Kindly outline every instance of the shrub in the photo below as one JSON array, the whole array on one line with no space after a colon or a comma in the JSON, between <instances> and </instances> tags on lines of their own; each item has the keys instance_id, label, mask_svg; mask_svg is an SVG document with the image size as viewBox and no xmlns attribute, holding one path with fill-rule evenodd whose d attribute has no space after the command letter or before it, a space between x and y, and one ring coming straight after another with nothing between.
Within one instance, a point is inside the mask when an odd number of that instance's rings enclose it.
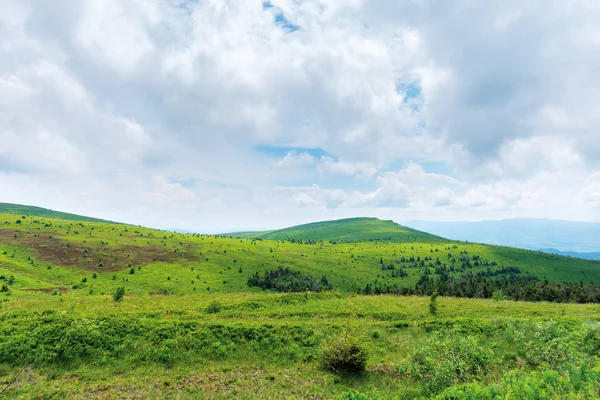
<instances>
[{"instance_id":1,"label":"shrub","mask_svg":"<svg viewBox=\"0 0 600 400\"><path fill-rule=\"evenodd\" d=\"M454 331L451 335L449 331L431 338L421 345L411 351L407 360L400 364L398 372L415 382L420 382L423 396L430 397L450 386L463 383L481 378L488 372L493 353L484 346L479 345L475 337L458 335L458 331Z\"/></svg>"},{"instance_id":2,"label":"shrub","mask_svg":"<svg viewBox=\"0 0 600 400\"><path fill-rule=\"evenodd\" d=\"M367 395L354 390L350 390L350 391L345 393L338 398L338 400L379 400L380 398L379 396L375 395Z\"/></svg>"},{"instance_id":3,"label":"shrub","mask_svg":"<svg viewBox=\"0 0 600 400\"><path fill-rule=\"evenodd\" d=\"M323 366L327 369L339 374L358 373L364 371L368 360L368 351L366 343L355 337L346 334L333 340L326 344L323 350L322 358Z\"/></svg>"},{"instance_id":4,"label":"shrub","mask_svg":"<svg viewBox=\"0 0 600 400\"><path fill-rule=\"evenodd\" d=\"M430 299L429 310L432 315L436 315L437 313L437 297L439 296L438 292L434 292L431 296Z\"/></svg>"},{"instance_id":5,"label":"shrub","mask_svg":"<svg viewBox=\"0 0 600 400\"><path fill-rule=\"evenodd\" d=\"M496 290L498 291L494 291L492 295L492 299L493 299L496 301L504 300L505 298L501 290Z\"/></svg>"},{"instance_id":6,"label":"shrub","mask_svg":"<svg viewBox=\"0 0 600 400\"><path fill-rule=\"evenodd\" d=\"M221 311L222 307L222 306L219 302L215 301L212 301L207 307L205 310L207 313L212 314L218 313Z\"/></svg>"},{"instance_id":7,"label":"shrub","mask_svg":"<svg viewBox=\"0 0 600 400\"><path fill-rule=\"evenodd\" d=\"M125 288L123 287L118 287L113 294L113 298L115 302L118 302L122 300L124 296L125 292Z\"/></svg>"}]
</instances>

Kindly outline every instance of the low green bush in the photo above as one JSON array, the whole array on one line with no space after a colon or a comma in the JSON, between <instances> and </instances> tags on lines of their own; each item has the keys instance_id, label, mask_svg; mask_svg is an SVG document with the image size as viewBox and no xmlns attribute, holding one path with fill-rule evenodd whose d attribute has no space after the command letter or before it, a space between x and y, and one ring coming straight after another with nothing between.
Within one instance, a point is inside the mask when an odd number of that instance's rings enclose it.
<instances>
[{"instance_id":1,"label":"low green bush","mask_svg":"<svg viewBox=\"0 0 600 400\"><path fill-rule=\"evenodd\" d=\"M216 301L212 301L205 309L206 313L212 314L219 313L222 309L222 304Z\"/></svg>"},{"instance_id":2,"label":"low green bush","mask_svg":"<svg viewBox=\"0 0 600 400\"><path fill-rule=\"evenodd\" d=\"M324 345L322 356L322 363L325 368L339 374L359 373L365 370L368 359L368 348L365 342L346 333L345 334L332 340Z\"/></svg>"},{"instance_id":3,"label":"low green bush","mask_svg":"<svg viewBox=\"0 0 600 400\"><path fill-rule=\"evenodd\" d=\"M420 382L423 396L430 396L438 393L450 386L481 378L488 372L493 356L493 352L485 346L480 345L475 337L456 334L440 334L431 337L410 352L409 357L398 366L400 374L415 382Z\"/></svg>"}]
</instances>

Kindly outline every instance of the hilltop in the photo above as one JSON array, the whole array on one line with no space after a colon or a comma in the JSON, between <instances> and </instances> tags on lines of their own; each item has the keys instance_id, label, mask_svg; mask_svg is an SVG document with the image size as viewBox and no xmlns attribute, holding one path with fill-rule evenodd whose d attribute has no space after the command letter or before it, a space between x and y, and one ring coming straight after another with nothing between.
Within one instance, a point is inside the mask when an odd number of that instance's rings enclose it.
<instances>
[{"instance_id":1,"label":"hilltop","mask_svg":"<svg viewBox=\"0 0 600 400\"><path fill-rule=\"evenodd\" d=\"M315 222L277 230L257 232L241 232L226 234L224 236L273 240L303 240L359 242L364 241L393 242L429 242L442 241L440 237L400 225L390 220L382 220L375 218L359 217L329 221Z\"/></svg>"},{"instance_id":2,"label":"hilltop","mask_svg":"<svg viewBox=\"0 0 600 400\"><path fill-rule=\"evenodd\" d=\"M101 219L52 210L40 207L6 203L0 203L0 214L6 213L9 214L13 214L25 216L30 216L52 218L72 221L93 222L110 222Z\"/></svg>"}]
</instances>

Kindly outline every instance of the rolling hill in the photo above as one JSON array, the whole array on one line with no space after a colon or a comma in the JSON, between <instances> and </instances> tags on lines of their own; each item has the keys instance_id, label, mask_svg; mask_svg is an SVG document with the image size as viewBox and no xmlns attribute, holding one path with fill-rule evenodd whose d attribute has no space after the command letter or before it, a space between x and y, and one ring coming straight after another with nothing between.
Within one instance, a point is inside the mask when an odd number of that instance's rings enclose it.
<instances>
[{"instance_id":1,"label":"rolling hill","mask_svg":"<svg viewBox=\"0 0 600 400\"><path fill-rule=\"evenodd\" d=\"M401 227L391 222L365 218L310 224L292 228L277 240L176 233L122 224L54 218L24 213L0 213L0 387L7 398L122 398L124 392L138 398L242 398L321 398L344 399L395 398L496 398L480 394L499 393L504 397L528 398L531 393L554 390L555 398L595 398L600 389L597 350L600 329L597 304L565 304L569 302L599 302L585 291L600 279L600 262L504 247L451 241ZM359 338L369 355L363 375L345 376L323 366L323 350L340 338ZM301 293L275 293L283 286L248 286L248 282L271 276L281 270L284 277L302 275L296 283L332 285L333 291L314 292L300 286ZM556 303L508 301L506 296L535 301L537 294L550 295L556 288L580 293L570 299L555 298ZM463 286L464 292L429 299L433 281L443 285L439 290ZM512 282L525 282L519 293L510 292ZM399 296L380 293L418 294L422 296ZM499 278L504 286L492 285ZM494 297L489 299L455 297Z\"/></svg>"},{"instance_id":2,"label":"rolling hill","mask_svg":"<svg viewBox=\"0 0 600 400\"><path fill-rule=\"evenodd\" d=\"M257 292L262 288L248 286L249 279L255 275L284 268L308 278L317 280L324 276L335 290L395 292L446 279L453 279L464 283L473 278L485 283L485 277L529 276L553 282L600 282L600 262L505 247L451 241L374 218L358 218L309 224L282 230L248 235L254 238L237 238L168 232L109 222L88 222L42 217L25 217L20 214L0 214L0 276L14 276L14 288L24 295L59 290L78 295L109 293L119 286L125 286L128 293L138 295L154 293L187 294L198 292Z\"/></svg>"},{"instance_id":3,"label":"rolling hill","mask_svg":"<svg viewBox=\"0 0 600 400\"><path fill-rule=\"evenodd\" d=\"M442 238L400 225L392 221L386 221L375 218L360 217L328 221L317 222L295 226L279 230L256 232L242 232L226 234L223 236L229 236L245 238L252 238L270 240L305 240L358 242L365 241L392 242L433 242L443 240Z\"/></svg>"},{"instance_id":4,"label":"rolling hill","mask_svg":"<svg viewBox=\"0 0 600 400\"><path fill-rule=\"evenodd\" d=\"M57 211L39 207L7 203L0 203L0 214L6 213L9 214L15 214L19 215L41 217L54 218L72 221L93 222L110 222L105 220Z\"/></svg>"}]
</instances>

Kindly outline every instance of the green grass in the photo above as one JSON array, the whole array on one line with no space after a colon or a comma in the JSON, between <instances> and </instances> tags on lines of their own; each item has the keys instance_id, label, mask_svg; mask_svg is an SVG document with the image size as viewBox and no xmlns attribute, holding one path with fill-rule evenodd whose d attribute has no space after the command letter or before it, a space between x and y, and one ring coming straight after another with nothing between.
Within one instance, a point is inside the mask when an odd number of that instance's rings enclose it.
<instances>
[{"instance_id":1,"label":"green grass","mask_svg":"<svg viewBox=\"0 0 600 400\"><path fill-rule=\"evenodd\" d=\"M0 319L0 382L7 382L24 366L31 366L8 393L8 397L119 398L123 390L142 398L337 398L352 390L366 394L375 393L381 398L426 398L443 393L447 389L482 392L510 380L510 373L517 372L525 379L535 380L537 374L553 371L560 377L569 377L568 368L587 364L589 377L580 388L562 388L570 393L585 389L586 394L600 389L594 369L599 363L592 342L586 339L600 328L600 306L440 298L438 315L429 315L427 298L388 296L355 296L336 293L304 294L223 293L159 297L135 296L116 304L109 296L48 296L39 294L4 302ZM345 332L368 341L369 356L366 373L356 376L338 376L320 367L320 354L323 343ZM565 361L552 358L549 363L539 359L539 353L569 350ZM209 313L205 310L213 301L222 305L218 313ZM481 382L478 388L464 388L462 383ZM453 373L457 368L464 368L465 374ZM542 335L548 340L535 342Z\"/></svg>"},{"instance_id":2,"label":"green grass","mask_svg":"<svg viewBox=\"0 0 600 400\"><path fill-rule=\"evenodd\" d=\"M429 297L365 296L352 294L349 289L377 280L412 287L427 266L406 261L409 276L393 279L382 266L404 258L438 260L447 263L466 255L479 255L479 261L519 267L523 272L558 281L600 281L600 263L511 248L448 241L440 238L377 241L296 243L285 241L179 234L120 224L68 220L19 214L0 214L0 285L7 285L9 293L0 292L0 390L26 367L6 393L6 398L121 398L125 392L132 398L241 398L338 398L353 399L394 398L529 398L580 399L600 397L600 305L563 304L445 298L437 298L437 315L430 314ZM318 279L325 274L336 291L319 293L277 294L246 286L249 275L284 266ZM369 358L365 374L341 377L323 368L321 361L322 344L346 334L368 342ZM125 287L125 299L116 303L111 296L117 287ZM372 225L373 221L360 219L353 223ZM469 271L486 270L480 264Z\"/></svg>"},{"instance_id":3,"label":"green grass","mask_svg":"<svg viewBox=\"0 0 600 400\"><path fill-rule=\"evenodd\" d=\"M340 220L316 222L273 231L255 232L240 232L222 235L247 238L257 238L271 240L286 240L290 239L327 241L331 240L351 242L370 241L387 242L433 242L441 240L442 238L397 224L392 221L385 221L374 218L350 218Z\"/></svg>"},{"instance_id":4,"label":"green grass","mask_svg":"<svg viewBox=\"0 0 600 400\"><path fill-rule=\"evenodd\" d=\"M354 287L363 287L368 283L378 282L412 288L424 271L438 259L444 264L451 265L453 259L458 263L461 256L479 256L480 265L470 268L471 273L488 269L483 263L493 263L497 266L516 266L525 274L533 274L542 279L573 282L600 282L600 262L566 257L504 247L439 240L432 242L375 242L298 244L287 241L260 240L180 234L120 224L70 221L48 218L29 217L24 219L20 215L0 214L0 277L14 275L14 296L29 294L34 289L63 288L78 296L111 292L118 286L125 286L127 293L133 295L144 295L154 291L181 294L215 292L259 292L260 288L249 288L246 283L251 275L284 266L318 279L325 275L335 290L344 292ZM383 271L381 261L386 264L406 265L407 277L391 277L391 271ZM417 261L427 257L432 259L422 263ZM406 260L414 256L415 263Z\"/></svg>"}]
</instances>

